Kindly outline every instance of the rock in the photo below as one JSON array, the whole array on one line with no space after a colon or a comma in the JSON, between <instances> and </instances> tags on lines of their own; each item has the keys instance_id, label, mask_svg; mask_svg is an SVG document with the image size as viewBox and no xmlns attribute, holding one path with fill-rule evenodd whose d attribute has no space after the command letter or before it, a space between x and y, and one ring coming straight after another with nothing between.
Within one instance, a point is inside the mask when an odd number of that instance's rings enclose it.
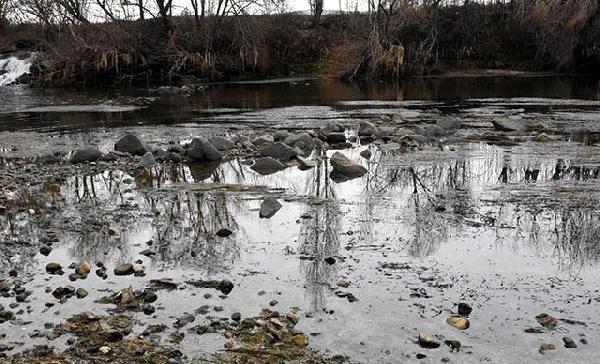
<instances>
[{"instance_id":1,"label":"rock","mask_svg":"<svg viewBox=\"0 0 600 364\"><path fill-rule=\"evenodd\" d=\"M375 136L379 134L378 128L373 123L365 121L361 121L358 134L360 136Z\"/></svg>"},{"instance_id":2,"label":"rock","mask_svg":"<svg viewBox=\"0 0 600 364\"><path fill-rule=\"evenodd\" d=\"M310 154L314 148L315 144L312 137L307 133L299 133L290 135L284 139L283 143L287 144L287 145L298 149L302 151L305 156Z\"/></svg>"},{"instance_id":3,"label":"rock","mask_svg":"<svg viewBox=\"0 0 600 364\"><path fill-rule=\"evenodd\" d=\"M332 179L340 181L344 181L360 177L367 173L367 169L356 162L350 159L340 152L335 152L330 158L330 162L332 166L333 170L331 174Z\"/></svg>"},{"instance_id":4,"label":"rock","mask_svg":"<svg viewBox=\"0 0 600 364\"><path fill-rule=\"evenodd\" d=\"M55 299L60 299L72 297L75 293L75 288L71 286L66 286L68 287L59 287L55 289L52 293L53 297L57 298Z\"/></svg>"},{"instance_id":5,"label":"rock","mask_svg":"<svg viewBox=\"0 0 600 364\"><path fill-rule=\"evenodd\" d=\"M305 170L316 167L318 163L314 160L308 159L298 156L297 155L296 159L299 163L299 167L301 170Z\"/></svg>"},{"instance_id":6,"label":"rock","mask_svg":"<svg viewBox=\"0 0 600 364\"><path fill-rule=\"evenodd\" d=\"M291 340L294 345L301 348L307 347L309 343L309 339L308 335L304 334L296 334L298 335L294 335Z\"/></svg>"},{"instance_id":7,"label":"rock","mask_svg":"<svg viewBox=\"0 0 600 364\"><path fill-rule=\"evenodd\" d=\"M469 328L470 324L469 320L463 317L456 316L452 316L447 319L447 323L459 330L464 330Z\"/></svg>"},{"instance_id":8,"label":"rock","mask_svg":"<svg viewBox=\"0 0 600 364\"><path fill-rule=\"evenodd\" d=\"M145 289L143 292L143 301L146 303L151 303L155 302L158 298L157 294L152 290L148 289Z\"/></svg>"},{"instance_id":9,"label":"rock","mask_svg":"<svg viewBox=\"0 0 600 364\"><path fill-rule=\"evenodd\" d=\"M347 281L342 279L337 282L337 286L343 288L348 288L350 284L351 283Z\"/></svg>"},{"instance_id":10,"label":"rock","mask_svg":"<svg viewBox=\"0 0 600 364\"><path fill-rule=\"evenodd\" d=\"M75 294L78 299L82 299L86 297L88 295L88 291L86 289L82 288L78 288L77 290L76 288Z\"/></svg>"},{"instance_id":11,"label":"rock","mask_svg":"<svg viewBox=\"0 0 600 364\"><path fill-rule=\"evenodd\" d=\"M524 119L520 118L500 117L502 118L495 118L492 122L495 129L499 131L514 132L541 131L545 130L545 128L541 122L537 120Z\"/></svg>"},{"instance_id":12,"label":"rock","mask_svg":"<svg viewBox=\"0 0 600 364\"><path fill-rule=\"evenodd\" d=\"M191 314L187 313L182 316L178 318L175 322L173 326L176 328L181 328L185 326L190 323L195 321L195 317Z\"/></svg>"},{"instance_id":13,"label":"rock","mask_svg":"<svg viewBox=\"0 0 600 364\"><path fill-rule=\"evenodd\" d=\"M230 230L226 228L222 228L216 232L216 235L220 237L227 237L234 233Z\"/></svg>"},{"instance_id":14,"label":"rock","mask_svg":"<svg viewBox=\"0 0 600 364\"><path fill-rule=\"evenodd\" d=\"M437 348L441 346L440 342L433 337L425 333L421 332L418 336L418 342L421 347L426 348Z\"/></svg>"},{"instance_id":15,"label":"rock","mask_svg":"<svg viewBox=\"0 0 600 364\"><path fill-rule=\"evenodd\" d=\"M344 143L346 142L346 137L345 133L341 132L339 133L335 132L337 133L328 133L325 138L326 141L331 144Z\"/></svg>"},{"instance_id":16,"label":"rock","mask_svg":"<svg viewBox=\"0 0 600 364\"><path fill-rule=\"evenodd\" d=\"M419 134L426 137L430 138L443 137L447 135L448 131L444 129L437 125L429 124L425 124L427 125L422 125L417 128Z\"/></svg>"},{"instance_id":17,"label":"rock","mask_svg":"<svg viewBox=\"0 0 600 364\"><path fill-rule=\"evenodd\" d=\"M47 256L51 253L52 249L50 246L44 245L43 246L39 248L41 249L39 251L41 255Z\"/></svg>"},{"instance_id":18,"label":"rock","mask_svg":"<svg viewBox=\"0 0 600 364\"><path fill-rule=\"evenodd\" d=\"M43 164L57 164L62 162L62 159L57 156L53 154L47 154L40 157L39 157L38 161Z\"/></svg>"},{"instance_id":19,"label":"rock","mask_svg":"<svg viewBox=\"0 0 600 364\"><path fill-rule=\"evenodd\" d=\"M427 357L427 355L421 353L417 353L416 356L417 359L423 359Z\"/></svg>"},{"instance_id":20,"label":"rock","mask_svg":"<svg viewBox=\"0 0 600 364\"><path fill-rule=\"evenodd\" d=\"M458 303L458 314L462 316L468 316L472 311L472 307L468 304L463 302L459 302L461 303Z\"/></svg>"},{"instance_id":21,"label":"rock","mask_svg":"<svg viewBox=\"0 0 600 364\"><path fill-rule=\"evenodd\" d=\"M563 336L563 341L565 348L577 348L577 344L575 342L571 337L565 336L564 338Z\"/></svg>"},{"instance_id":22,"label":"rock","mask_svg":"<svg viewBox=\"0 0 600 364\"><path fill-rule=\"evenodd\" d=\"M542 355L546 351L551 350L555 350L556 348L556 347L553 343L547 342L543 342L540 346L539 351Z\"/></svg>"},{"instance_id":23,"label":"rock","mask_svg":"<svg viewBox=\"0 0 600 364\"><path fill-rule=\"evenodd\" d=\"M583 344L584 345L588 345L588 343L589 343L587 338L585 337L581 337L583 338L580 338L579 342Z\"/></svg>"},{"instance_id":24,"label":"rock","mask_svg":"<svg viewBox=\"0 0 600 364\"><path fill-rule=\"evenodd\" d=\"M457 351L459 350L461 346L461 342L457 340L445 340L445 345L447 345L451 350L452 351Z\"/></svg>"},{"instance_id":25,"label":"rock","mask_svg":"<svg viewBox=\"0 0 600 364\"><path fill-rule=\"evenodd\" d=\"M325 125L321 126L320 130L322 133L326 135L332 133L343 133L345 129L340 123L336 121L330 120ZM344 140L345 142L345 137Z\"/></svg>"},{"instance_id":26,"label":"rock","mask_svg":"<svg viewBox=\"0 0 600 364\"><path fill-rule=\"evenodd\" d=\"M336 263L336 259L333 257L328 257L324 258L324 260L327 264L332 265Z\"/></svg>"},{"instance_id":27,"label":"rock","mask_svg":"<svg viewBox=\"0 0 600 364\"><path fill-rule=\"evenodd\" d=\"M146 152L139 161L138 163L140 166L147 167L151 167L155 165L156 164L156 160L154 156L151 152Z\"/></svg>"},{"instance_id":28,"label":"rock","mask_svg":"<svg viewBox=\"0 0 600 364\"><path fill-rule=\"evenodd\" d=\"M142 142L135 134L131 133L127 133L117 141L114 146L114 150L120 152L124 153L128 153L134 155L142 156L149 152L149 148L142 143Z\"/></svg>"},{"instance_id":29,"label":"rock","mask_svg":"<svg viewBox=\"0 0 600 364\"><path fill-rule=\"evenodd\" d=\"M110 353L111 349L111 348L107 346L103 346L99 348L99 352L101 352L101 353L106 355L106 354Z\"/></svg>"},{"instance_id":30,"label":"rock","mask_svg":"<svg viewBox=\"0 0 600 364\"><path fill-rule=\"evenodd\" d=\"M290 134L289 132L283 130L279 130L275 132L273 136L273 140L276 142L282 141L287 138Z\"/></svg>"},{"instance_id":31,"label":"rock","mask_svg":"<svg viewBox=\"0 0 600 364\"><path fill-rule=\"evenodd\" d=\"M107 162L113 162L119 160L120 156L115 153L111 152L108 152L101 157L101 160Z\"/></svg>"},{"instance_id":32,"label":"rock","mask_svg":"<svg viewBox=\"0 0 600 364\"><path fill-rule=\"evenodd\" d=\"M296 150L286 144L280 142L276 142L271 144L266 145L260 150L259 154L263 157L271 157L283 163L287 162L295 158L299 154Z\"/></svg>"},{"instance_id":33,"label":"rock","mask_svg":"<svg viewBox=\"0 0 600 364\"><path fill-rule=\"evenodd\" d=\"M460 119L456 118L442 118L437 121L437 125L441 128L447 130L453 130L460 129L461 125L461 123Z\"/></svg>"},{"instance_id":34,"label":"rock","mask_svg":"<svg viewBox=\"0 0 600 364\"><path fill-rule=\"evenodd\" d=\"M272 307L276 306L279 302L276 300L271 300L269 303L270 306Z\"/></svg>"},{"instance_id":35,"label":"rock","mask_svg":"<svg viewBox=\"0 0 600 364\"><path fill-rule=\"evenodd\" d=\"M227 340L224 345L225 348L228 349L232 349L234 346L233 342L231 340Z\"/></svg>"},{"instance_id":36,"label":"rock","mask_svg":"<svg viewBox=\"0 0 600 364\"><path fill-rule=\"evenodd\" d=\"M224 137L219 136L215 136L211 138L210 137L210 142L216 149L220 151L224 151L232 149L235 147L235 144L230 140Z\"/></svg>"},{"instance_id":37,"label":"rock","mask_svg":"<svg viewBox=\"0 0 600 364\"><path fill-rule=\"evenodd\" d=\"M533 140L534 142L543 143L551 142L552 140L547 134L543 133L536 135Z\"/></svg>"},{"instance_id":38,"label":"rock","mask_svg":"<svg viewBox=\"0 0 600 364\"><path fill-rule=\"evenodd\" d=\"M46 265L46 271L51 274L55 274L59 272L62 268L62 267L59 263L53 262L51 262Z\"/></svg>"},{"instance_id":39,"label":"rock","mask_svg":"<svg viewBox=\"0 0 600 364\"><path fill-rule=\"evenodd\" d=\"M227 295L233 290L234 286L234 284L230 281L226 279L223 279L218 283L217 288L219 290L224 294Z\"/></svg>"},{"instance_id":40,"label":"rock","mask_svg":"<svg viewBox=\"0 0 600 364\"><path fill-rule=\"evenodd\" d=\"M255 138L252 142L255 146L261 147L265 145L273 143L274 141L273 137L269 136L266 136L262 135L264 136L259 136Z\"/></svg>"},{"instance_id":41,"label":"rock","mask_svg":"<svg viewBox=\"0 0 600 364\"><path fill-rule=\"evenodd\" d=\"M365 149L360 152L360 155L364 158L368 160L371 158L372 154L372 153L369 149Z\"/></svg>"},{"instance_id":42,"label":"rock","mask_svg":"<svg viewBox=\"0 0 600 364\"><path fill-rule=\"evenodd\" d=\"M209 141L202 137L198 137L193 139L189 146L188 153L189 157L195 161L202 162L213 162L221 160L222 156L221 154Z\"/></svg>"},{"instance_id":43,"label":"rock","mask_svg":"<svg viewBox=\"0 0 600 364\"><path fill-rule=\"evenodd\" d=\"M83 260L79 262L75 269L75 273L81 275L86 275L90 273L91 269L91 265L85 260Z\"/></svg>"},{"instance_id":44,"label":"rock","mask_svg":"<svg viewBox=\"0 0 600 364\"><path fill-rule=\"evenodd\" d=\"M282 170L286 168L281 162L271 157L264 157L258 159L251 167L254 171L262 175L266 175L274 173Z\"/></svg>"},{"instance_id":45,"label":"rock","mask_svg":"<svg viewBox=\"0 0 600 364\"><path fill-rule=\"evenodd\" d=\"M114 274L119 276L128 275L132 274L134 272L134 268L133 264L129 263L125 263L120 265L114 269Z\"/></svg>"},{"instance_id":46,"label":"rock","mask_svg":"<svg viewBox=\"0 0 600 364\"><path fill-rule=\"evenodd\" d=\"M70 162L74 164L78 163L89 162L93 162L98 160L101 158L102 154L98 149L93 147L88 148L80 149L73 154L70 159Z\"/></svg>"},{"instance_id":47,"label":"rock","mask_svg":"<svg viewBox=\"0 0 600 364\"><path fill-rule=\"evenodd\" d=\"M543 314L540 314L535 317L539 324L546 328L554 328L557 324L558 323L557 319L550 315L546 313L541 313Z\"/></svg>"},{"instance_id":48,"label":"rock","mask_svg":"<svg viewBox=\"0 0 600 364\"><path fill-rule=\"evenodd\" d=\"M241 313L238 312L234 312L231 316L232 321L237 322L239 322L241 319Z\"/></svg>"},{"instance_id":49,"label":"rock","mask_svg":"<svg viewBox=\"0 0 600 364\"><path fill-rule=\"evenodd\" d=\"M378 129L378 133L377 135L382 138L388 138L388 139L396 134L396 132L397 128L395 127L380 126Z\"/></svg>"},{"instance_id":50,"label":"rock","mask_svg":"<svg viewBox=\"0 0 600 364\"><path fill-rule=\"evenodd\" d=\"M272 197L266 197L261 204L259 213L259 217L262 218L270 218L275 215L276 212L280 210L282 206L278 201L278 200Z\"/></svg>"}]
</instances>

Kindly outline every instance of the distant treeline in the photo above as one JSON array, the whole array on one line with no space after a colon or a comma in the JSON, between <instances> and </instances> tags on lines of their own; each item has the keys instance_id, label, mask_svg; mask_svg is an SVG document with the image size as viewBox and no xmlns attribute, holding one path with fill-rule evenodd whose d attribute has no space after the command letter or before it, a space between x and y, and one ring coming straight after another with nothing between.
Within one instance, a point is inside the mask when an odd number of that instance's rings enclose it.
<instances>
[{"instance_id":1,"label":"distant treeline","mask_svg":"<svg viewBox=\"0 0 600 364\"><path fill-rule=\"evenodd\" d=\"M249 79L310 74L336 78L371 78L394 79L408 75L435 74L458 70L493 69L574 73L600 73L600 7L597 0L515 0L507 2L485 2L426 0L368 0L367 12L347 11L322 16L322 0L311 0L312 15L284 13L285 3L250 0L190 0L191 8L174 16L172 0L139 0L126 2L113 0L0 0L0 51L33 50L42 52L34 68L34 79L41 85L121 84L158 83L186 84L211 80Z\"/></svg>"}]
</instances>

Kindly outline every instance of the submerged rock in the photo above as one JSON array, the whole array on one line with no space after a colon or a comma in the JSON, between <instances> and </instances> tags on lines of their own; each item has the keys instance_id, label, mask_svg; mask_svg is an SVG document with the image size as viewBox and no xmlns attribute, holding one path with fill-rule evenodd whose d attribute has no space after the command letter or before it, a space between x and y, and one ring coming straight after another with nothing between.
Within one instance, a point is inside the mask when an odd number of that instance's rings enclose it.
<instances>
[{"instance_id":1,"label":"submerged rock","mask_svg":"<svg viewBox=\"0 0 600 364\"><path fill-rule=\"evenodd\" d=\"M148 152L149 152L149 148L140 140L138 136L132 133L127 133L117 141L114 146L114 150L120 152L124 153L128 153L134 155L142 156Z\"/></svg>"},{"instance_id":2,"label":"submerged rock","mask_svg":"<svg viewBox=\"0 0 600 364\"><path fill-rule=\"evenodd\" d=\"M278 200L272 197L266 197L261 204L259 213L259 217L262 218L270 218L275 215L275 213L281 209L282 207Z\"/></svg>"},{"instance_id":3,"label":"submerged rock","mask_svg":"<svg viewBox=\"0 0 600 364\"><path fill-rule=\"evenodd\" d=\"M275 173L282 170L286 168L280 161L271 157L264 157L257 160L251 167L251 169L260 174L265 175Z\"/></svg>"},{"instance_id":4,"label":"submerged rock","mask_svg":"<svg viewBox=\"0 0 600 364\"><path fill-rule=\"evenodd\" d=\"M365 149L360 152L361 157L362 157L368 160L371 158L372 154L372 153L369 149Z\"/></svg>"},{"instance_id":5,"label":"submerged rock","mask_svg":"<svg viewBox=\"0 0 600 364\"><path fill-rule=\"evenodd\" d=\"M334 171L331 172L331 176L334 181L344 181L360 177L367 173L366 168L354 161L350 159L340 152L335 152L330 158L330 162Z\"/></svg>"},{"instance_id":6,"label":"submerged rock","mask_svg":"<svg viewBox=\"0 0 600 364\"><path fill-rule=\"evenodd\" d=\"M141 159L139 161L139 165L145 167L151 167L155 165L156 164L156 160L154 156L151 152L147 152L147 153L143 155Z\"/></svg>"},{"instance_id":7,"label":"submerged rock","mask_svg":"<svg viewBox=\"0 0 600 364\"><path fill-rule=\"evenodd\" d=\"M541 122L537 120L514 118L502 117L504 118L495 118L492 122L495 129L499 131L514 132L541 131L546 129Z\"/></svg>"},{"instance_id":8,"label":"submerged rock","mask_svg":"<svg viewBox=\"0 0 600 364\"><path fill-rule=\"evenodd\" d=\"M93 162L98 160L102 157L102 153L98 149L93 147L88 148L80 149L73 154L70 159L70 162L75 164L78 163L89 162Z\"/></svg>"},{"instance_id":9,"label":"submerged rock","mask_svg":"<svg viewBox=\"0 0 600 364\"><path fill-rule=\"evenodd\" d=\"M189 146L188 153L189 157L195 161L202 162L215 162L221 160L222 156L221 154L209 141L202 137L198 137L193 139Z\"/></svg>"},{"instance_id":10,"label":"submerged rock","mask_svg":"<svg viewBox=\"0 0 600 364\"><path fill-rule=\"evenodd\" d=\"M225 228L222 228L216 232L216 235L220 237L227 237L234 233L229 229Z\"/></svg>"}]
</instances>

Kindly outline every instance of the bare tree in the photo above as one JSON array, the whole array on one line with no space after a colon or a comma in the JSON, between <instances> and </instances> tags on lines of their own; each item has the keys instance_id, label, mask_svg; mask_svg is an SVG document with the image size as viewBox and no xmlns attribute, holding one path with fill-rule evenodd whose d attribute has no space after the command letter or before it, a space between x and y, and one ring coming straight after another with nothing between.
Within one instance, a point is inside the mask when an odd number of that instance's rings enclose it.
<instances>
[{"instance_id":1,"label":"bare tree","mask_svg":"<svg viewBox=\"0 0 600 364\"><path fill-rule=\"evenodd\" d=\"M55 0L58 5L63 9L67 17L71 22L76 23L89 23L89 20L87 18L87 13L89 6L88 0Z\"/></svg>"},{"instance_id":2,"label":"bare tree","mask_svg":"<svg viewBox=\"0 0 600 364\"><path fill-rule=\"evenodd\" d=\"M319 25L321 16L323 11L323 0L309 0L310 5L312 14L313 16L313 27L316 27L315 28Z\"/></svg>"}]
</instances>

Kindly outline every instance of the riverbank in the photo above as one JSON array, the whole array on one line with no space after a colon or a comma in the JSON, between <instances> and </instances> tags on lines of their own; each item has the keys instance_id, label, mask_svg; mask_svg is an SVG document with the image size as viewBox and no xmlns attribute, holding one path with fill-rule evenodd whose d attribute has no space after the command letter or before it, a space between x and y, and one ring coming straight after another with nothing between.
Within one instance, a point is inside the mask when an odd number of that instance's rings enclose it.
<instances>
[{"instance_id":1,"label":"riverbank","mask_svg":"<svg viewBox=\"0 0 600 364\"><path fill-rule=\"evenodd\" d=\"M217 16L209 15L200 19L188 16L179 16L135 21L116 18L104 23L76 21L67 25L19 23L4 24L0 30L0 50L12 52L18 50L40 51L41 56L32 68L34 83L40 86L60 87L78 85L196 85L211 81L252 80L307 75L338 79L377 79L389 81L412 75L439 75L475 70L507 70L511 72L576 73L598 73L600 58L596 45L600 33L599 10L594 6L573 3L557 4L536 3L517 9L510 4L490 4L468 3L461 5L411 5L389 14L379 12L374 16L353 12L323 15L315 26L312 17L298 14Z\"/></svg>"}]
</instances>

